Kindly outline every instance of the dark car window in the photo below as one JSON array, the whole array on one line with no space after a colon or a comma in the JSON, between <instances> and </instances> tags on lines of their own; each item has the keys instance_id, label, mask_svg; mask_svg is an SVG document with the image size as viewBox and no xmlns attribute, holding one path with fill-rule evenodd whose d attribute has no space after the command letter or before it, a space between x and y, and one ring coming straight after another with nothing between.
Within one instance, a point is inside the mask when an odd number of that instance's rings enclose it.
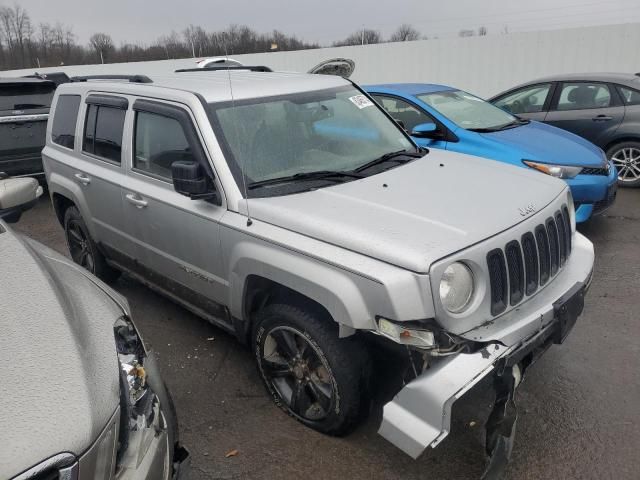
<instances>
[{"instance_id":1,"label":"dark car window","mask_svg":"<svg viewBox=\"0 0 640 480\"><path fill-rule=\"evenodd\" d=\"M92 104L88 105L83 144L84 151L120 164L121 158L122 137L123 133L126 110L118 108L109 107L102 105Z\"/></svg>"},{"instance_id":2,"label":"dark car window","mask_svg":"<svg viewBox=\"0 0 640 480\"><path fill-rule=\"evenodd\" d=\"M180 123L175 119L156 114L140 111L136 115L134 146L135 155L133 161L133 167L143 172L169 180L172 178L171 165L176 160L193 159L185 133Z\"/></svg>"},{"instance_id":3,"label":"dark car window","mask_svg":"<svg viewBox=\"0 0 640 480\"><path fill-rule=\"evenodd\" d=\"M373 96L378 102L395 120L400 121L404 128L410 133L416 126L423 123L431 123L435 122L432 118L406 101L393 97L373 94Z\"/></svg>"},{"instance_id":4,"label":"dark car window","mask_svg":"<svg viewBox=\"0 0 640 480\"><path fill-rule=\"evenodd\" d=\"M72 149L74 148L75 140L75 133L76 123L81 97L78 95L60 95L57 102L53 120L52 131L52 141L57 144Z\"/></svg>"},{"instance_id":5,"label":"dark car window","mask_svg":"<svg viewBox=\"0 0 640 480\"><path fill-rule=\"evenodd\" d=\"M576 82L574 83L564 83L558 101L557 110L562 111L588 109L605 108L611 106L611 93L607 84L582 82Z\"/></svg>"},{"instance_id":6,"label":"dark car window","mask_svg":"<svg viewBox=\"0 0 640 480\"><path fill-rule=\"evenodd\" d=\"M551 89L552 83L540 84L523 88L509 94L493 102L497 106L514 114L536 113L542 111L546 100Z\"/></svg>"},{"instance_id":7,"label":"dark car window","mask_svg":"<svg viewBox=\"0 0 640 480\"><path fill-rule=\"evenodd\" d=\"M640 105L640 91L626 87L618 86L621 96L625 105Z\"/></svg>"},{"instance_id":8,"label":"dark car window","mask_svg":"<svg viewBox=\"0 0 640 480\"><path fill-rule=\"evenodd\" d=\"M53 82L44 82L42 83L3 84L0 89L0 111L5 110L22 110L50 108L56 86Z\"/></svg>"}]
</instances>

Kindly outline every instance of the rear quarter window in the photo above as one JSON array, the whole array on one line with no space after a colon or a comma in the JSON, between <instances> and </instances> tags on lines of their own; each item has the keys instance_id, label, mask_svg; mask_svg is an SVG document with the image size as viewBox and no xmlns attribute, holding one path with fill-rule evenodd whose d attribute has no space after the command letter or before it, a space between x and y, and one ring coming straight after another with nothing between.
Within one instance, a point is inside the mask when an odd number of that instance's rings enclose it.
<instances>
[{"instance_id":1,"label":"rear quarter window","mask_svg":"<svg viewBox=\"0 0 640 480\"><path fill-rule=\"evenodd\" d=\"M73 149L75 145L75 132L76 124L81 98L79 95L59 95L54 114L51 136L54 143L68 148Z\"/></svg>"}]
</instances>

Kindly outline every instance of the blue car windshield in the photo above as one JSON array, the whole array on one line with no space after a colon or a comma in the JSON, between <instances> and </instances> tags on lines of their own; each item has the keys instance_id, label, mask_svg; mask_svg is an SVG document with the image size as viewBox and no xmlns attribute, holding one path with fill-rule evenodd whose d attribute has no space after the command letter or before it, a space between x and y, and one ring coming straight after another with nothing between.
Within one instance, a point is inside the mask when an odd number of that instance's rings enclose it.
<instances>
[{"instance_id":1,"label":"blue car windshield","mask_svg":"<svg viewBox=\"0 0 640 480\"><path fill-rule=\"evenodd\" d=\"M244 173L246 184L252 184L269 180L320 171L349 172L391 152L405 151L416 152L415 147L400 128L385 115L376 104L351 85L338 88L229 102L210 104L210 119L224 150L230 167L239 186Z\"/></svg>"},{"instance_id":2,"label":"blue car windshield","mask_svg":"<svg viewBox=\"0 0 640 480\"><path fill-rule=\"evenodd\" d=\"M506 127L519 124L517 118L501 109L481 99L463 91L457 90L453 91L446 91L417 95L419 99L462 128L469 130L488 131L500 130Z\"/></svg>"}]
</instances>

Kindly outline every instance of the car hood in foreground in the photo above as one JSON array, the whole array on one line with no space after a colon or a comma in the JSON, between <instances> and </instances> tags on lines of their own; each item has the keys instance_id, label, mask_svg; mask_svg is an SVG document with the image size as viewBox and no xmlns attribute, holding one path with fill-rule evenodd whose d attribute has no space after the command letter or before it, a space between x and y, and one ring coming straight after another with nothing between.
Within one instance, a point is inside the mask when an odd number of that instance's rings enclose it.
<instances>
[{"instance_id":1,"label":"car hood in foreground","mask_svg":"<svg viewBox=\"0 0 640 480\"><path fill-rule=\"evenodd\" d=\"M567 188L564 182L540 173L481 158L433 149L426 157L364 179L298 194L269 198L251 199L249 203L252 217L289 230L351 250L415 272L426 273L433 262L503 231L525 220L530 205L537 211L545 207Z\"/></svg>"},{"instance_id":2,"label":"car hood in foreground","mask_svg":"<svg viewBox=\"0 0 640 480\"><path fill-rule=\"evenodd\" d=\"M0 223L0 303L2 310L0 317L0 379L1 383L0 412L0 478L10 478L54 455L63 452L82 454L98 436L119 405L119 373L113 330L114 321L123 314L124 303L116 301L101 288L99 281L90 280L86 273L62 257L36 242L24 240Z\"/></svg>"},{"instance_id":3,"label":"car hood in foreground","mask_svg":"<svg viewBox=\"0 0 640 480\"><path fill-rule=\"evenodd\" d=\"M486 140L499 143L521 153L522 159L538 161L551 164L583 166L595 168L603 167L605 163L605 158L599 148L583 138L556 127L535 121L531 122L525 125L496 132L479 134Z\"/></svg>"}]
</instances>

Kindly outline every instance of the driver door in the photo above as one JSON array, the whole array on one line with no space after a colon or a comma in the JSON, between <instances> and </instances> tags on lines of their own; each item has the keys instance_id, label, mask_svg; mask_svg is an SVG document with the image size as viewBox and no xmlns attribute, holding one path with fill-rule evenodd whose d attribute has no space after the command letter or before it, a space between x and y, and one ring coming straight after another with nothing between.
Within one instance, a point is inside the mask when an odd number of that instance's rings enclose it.
<instances>
[{"instance_id":1,"label":"driver door","mask_svg":"<svg viewBox=\"0 0 640 480\"><path fill-rule=\"evenodd\" d=\"M425 123L435 123L440 128L444 128L438 121L422 110L403 99L393 96L378 94L371 94L376 101L385 109L390 116L404 128L406 132L410 135L415 126ZM445 140L413 137L412 138L419 146L424 147L437 148L446 149L447 143Z\"/></svg>"}]
</instances>

